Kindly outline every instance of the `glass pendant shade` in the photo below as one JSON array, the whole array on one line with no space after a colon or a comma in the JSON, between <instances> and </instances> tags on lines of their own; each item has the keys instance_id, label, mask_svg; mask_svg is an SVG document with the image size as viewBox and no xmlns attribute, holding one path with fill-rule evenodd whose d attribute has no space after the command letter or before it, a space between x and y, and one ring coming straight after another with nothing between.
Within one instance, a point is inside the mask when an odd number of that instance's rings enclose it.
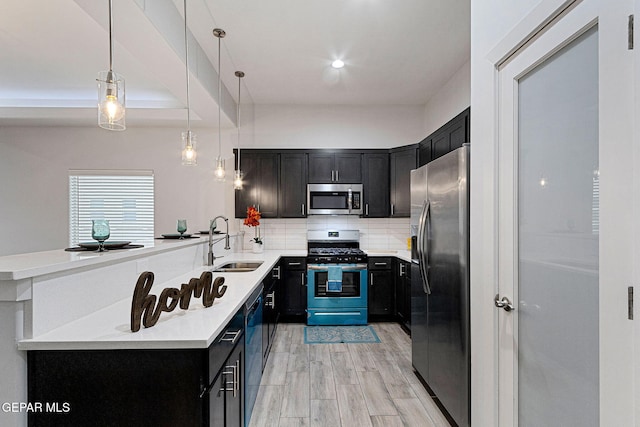
<instances>
[{"instance_id":1,"label":"glass pendant shade","mask_svg":"<svg viewBox=\"0 0 640 427\"><path fill-rule=\"evenodd\" d=\"M214 171L214 174L217 181L221 181L221 182L225 181L226 172L225 169L225 161L219 155L216 160L216 167Z\"/></svg>"},{"instance_id":2,"label":"glass pendant shade","mask_svg":"<svg viewBox=\"0 0 640 427\"><path fill-rule=\"evenodd\" d=\"M97 79L98 93L98 123L99 127L110 130L121 131L126 129L125 116L125 84L124 77L110 70L100 72Z\"/></svg>"},{"instance_id":3,"label":"glass pendant shade","mask_svg":"<svg viewBox=\"0 0 640 427\"><path fill-rule=\"evenodd\" d=\"M235 190L242 190L243 188L243 174L241 170L235 170L234 175L233 185Z\"/></svg>"},{"instance_id":4,"label":"glass pendant shade","mask_svg":"<svg viewBox=\"0 0 640 427\"><path fill-rule=\"evenodd\" d=\"M189 130L182 133L182 165L189 166L193 166L197 165L197 153L196 148L197 138L196 134Z\"/></svg>"}]
</instances>

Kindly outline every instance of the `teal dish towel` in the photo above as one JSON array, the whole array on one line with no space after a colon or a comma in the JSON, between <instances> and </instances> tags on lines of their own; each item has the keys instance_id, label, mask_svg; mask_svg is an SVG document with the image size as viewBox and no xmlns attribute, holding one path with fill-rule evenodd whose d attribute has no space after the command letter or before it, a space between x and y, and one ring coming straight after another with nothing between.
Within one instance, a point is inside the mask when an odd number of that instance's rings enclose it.
<instances>
[{"instance_id":1,"label":"teal dish towel","mask_svg":"<svg viewBox=\"0 0 640 427\"><path fill-rule=\"evenodd\" d=\"M342 266L328 266L327 288L327 292L342 292Z\"/></svg>"}]
</instances>

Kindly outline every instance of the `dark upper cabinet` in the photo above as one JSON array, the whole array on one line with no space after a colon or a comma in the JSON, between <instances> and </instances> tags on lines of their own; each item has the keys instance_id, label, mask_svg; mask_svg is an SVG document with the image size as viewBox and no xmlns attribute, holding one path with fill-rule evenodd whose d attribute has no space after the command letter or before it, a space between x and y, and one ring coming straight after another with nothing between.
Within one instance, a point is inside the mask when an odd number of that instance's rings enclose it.
<instances>
[{"instance_id":1,"label":"dark upper cabinet","mask_svg":"<svg viewBox=\"0 0 640 427\"><path fill-rule=\"evenodd\" d=\"M296 152L281 152L280 157L280 173L279 196L279 217L293 218L306 217L306 195L307 173L307 157L306 153Z\"/></svg>"},{"instance_id":2,"label":"dark upper cabinet","mask_svg":"<svg viewBox=\"0 0 640 427\"><path fill-rule=\"evenodd\" d=\"M335 173L334 158L334 153L309 153L309 160L308 179L309 183L329 183L334 182Z\"/></svg>"},{"instance_id":3,"label":"dark upper cabinet","mask_svg":"<svg viewBox=\"0 0 640 427\"><path fill-rule=\"evenodd\" d=\"M365 153L362 158L363 186L363 202L364 212L363 217L385 217L389 216L390 209L389 196L389 155L387 151L377 153Z\"/></svg>"},{"instance_id":4,"label":"dark upper cabinet","mask_svg":"<svg viewBox=\"0 0 640 427\"><path fill-rule=\"evenodd\" d=\"M390 217L410 217L410 171L416 168L418 163L418 148L416 144L411 146L391 150L390 158L390 198L391 208Z\"/></svg>"},{"instance_id":5,"label":"dark upper cabinet","mask_svg":"<svg viewBox=\"0 0 640 427\"><path fill-rule=\"evenodd\" d=\"M462 146L462 144L470 142L470 108L468 108L419 143L419 165L421 166L441 156Z\"/></svg>"},{"instance_id":6,"label":"dark upper cabinet","mask_svg":"<svg viewBox=\"0 0 640 427\"><path fill-rule=\"evenodd\" d=\"M243 182L243 190L235 190L235 214L236 218L246 218L246 211L249 206L254 206L259 209L263 218L273 218L278 217L278 191L279 153L271 151L246 151L244 149L241 153L241 169L244 175Z\"/></svg>"},{"instance_id":7,"label":"dark upper cabinet","mask_svg":"<svg viewBox=\"0 0 640 427\"><path fill-rule=\"evenodd\" d=\"M430 137L428 137L419 143L418 154L418 166L422 166L428 163L433 159L432 152L432 146Z\"/></svg>"},{"instance_id":8,"label":"dark upper cabinet","mask_svg":"<svg viewBox=\"0 0 640 427\"><path fill-rule=\"evenodd\" d=\"M449 138L448 131L446 130L439 133L433 137L431 142L432 152L432 159L435 159L442 156L442 155L447 154L450 150Z\"/></svg>"},{"instance_id":9,"label":"dark upper cabinet","mask_svg":"<svg viewBox=\"0 0 640 427\"><path fill-rule=\"evenodd\" d=\"M361 154L350 152L310 152L308 158L309 163L308 170L308 183L362 183L362 175Z\"/></svg>"}]
</instances>

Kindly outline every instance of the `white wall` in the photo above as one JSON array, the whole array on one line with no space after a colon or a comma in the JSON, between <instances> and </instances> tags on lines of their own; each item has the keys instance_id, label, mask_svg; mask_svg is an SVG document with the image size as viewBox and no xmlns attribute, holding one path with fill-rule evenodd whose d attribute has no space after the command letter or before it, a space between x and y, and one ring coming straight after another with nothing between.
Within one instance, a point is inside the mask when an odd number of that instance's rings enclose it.
<instances>
[{"instance_id":1,"label":"white wall","mask_svg":"<svg viewBox=\"0 0 640 427\"><path fill-rule=\"evenodd\" d=\"M175 232L177 218L187 218L190 232L207 228L209 219L220 213L233 216L233 192L230 182L222 185L213 180L212 167L218 148L216 132L198 132L199 165L195 167L182 166L180 160L180 134L183 129L165 128L128 129L123 132L111 132L91 127L4 127L0 131L0 234L4 237L0 242L0 255L64 248L68 246L68 169L153 169L155 176L155 234ZM229 157L227 170L230 174L233 167L227 135L223 135L223 156Z\"/></svg>"},{"instance_id":2,"label":"white wall","mask_svg":"<svg viewBox=\"0 0 640 427\"><path fill-rule=\"evenodd\" d=\"M198 136L198 167L185 167L180 164L180 134L185 129L172 127L140 128L130 126L125 132L110 132L94 127L0 127L0 236L0 256L68 247L68 169L153 169L155 174L156 213L155 234L175 232L175 220L186 217L191 233L206 228L210 219L219 214L234 218L234 195L230 180L223 184L215 182L212 175L213 165L218 151L217 130L195 130ZM422 106L344 106L340 107L314 106L242 106L241 147L262 148L386 148L415 143L424 137L422 127ZM232 149L237 145L236 129L226 129L222 135L222 152L227 161L227 172L230 177L233 169ZM238 229L240 221L230 220L231 231Z\"/></svg>"},{"instance_id":3,"label":"white wall","mask_svg":"<svg viewBox=\"0 0 640 427\"><path fill-rule=\"evenodd\" d=\"M473 148L471 152L471 326L472 399L471 403L472 425L480 427L497 426L497 406L494 370L493 348L495 348L494 325L495 309L492 305L496 275L496 243L497 231L495 226L496 198L494 182L495 168L495 155L493 145L495 136L494 97L494 67L486 57L496 44L508 34L526 14L539 4L541 0L473 0L471 4L471 137Z\"/></svg>"},{"instance_id":4,"label":"white wall","mask_svg":"<svg viewBox=\"0 0 640 427\"><path fill-rule=\"evenodd\" d=\"M256 105L254 109L253 126L253 134L250 140L243 139L243 146L255 148L267 147L274 148L389 148L416 143L425 137L422 124L422 115L423 107L418 105L378 106L274 105Z\"/></svg>"},{"instance_id":5,"label":"white wall","mask_svg":"<svg viewBox=\"0 0 640 427\"><path fill-rule=\"evenodd\" d=\"M294 219L265 219L261 220L260 232L266 249L295 250L307 250L307 230L360 230L360 247L364 250L375 251L390 250L394 251L407 250L407 239L410 235L409 218L360 218L356 216L335 216L317 215L306 218ZM245 232L245 243L254 237L255 229L244 226Z\"/></svg>"},{"instance_id":6,"label":"white wall","mask_svg":"<svg viewBox=\"0 0 640 427\"><path fill-rule=\"evenodd\" d=\"M464 65L457 70L445 84L441 87L439 91L430 98L424 107L424 125L423 132L425 137L429 135L470 106L471 98L471 72L470 61L467 61Z\"/></svg>"}]
</instances>

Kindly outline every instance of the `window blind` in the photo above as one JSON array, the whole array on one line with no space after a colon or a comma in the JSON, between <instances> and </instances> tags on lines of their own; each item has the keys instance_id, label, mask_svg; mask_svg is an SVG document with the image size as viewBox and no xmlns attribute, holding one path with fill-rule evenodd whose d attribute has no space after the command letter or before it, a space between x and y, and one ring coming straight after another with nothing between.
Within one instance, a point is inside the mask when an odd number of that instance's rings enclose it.
<instances>
[{"instance_id":1,"label":"window blind","mask_svg":"<svg viewBox=\"0 0 640 427\"><path fill-rule=\"evenodd\" d=\"M74 246L81 242L92 241L91 233L92 219L104 219L109 220L110 230L110 241L123 241L139 242L153 240L154 236L154 180L153 171L116 171L94 170L70 170L69 175L70 246Z\"/></svg>"}]
</instances>

